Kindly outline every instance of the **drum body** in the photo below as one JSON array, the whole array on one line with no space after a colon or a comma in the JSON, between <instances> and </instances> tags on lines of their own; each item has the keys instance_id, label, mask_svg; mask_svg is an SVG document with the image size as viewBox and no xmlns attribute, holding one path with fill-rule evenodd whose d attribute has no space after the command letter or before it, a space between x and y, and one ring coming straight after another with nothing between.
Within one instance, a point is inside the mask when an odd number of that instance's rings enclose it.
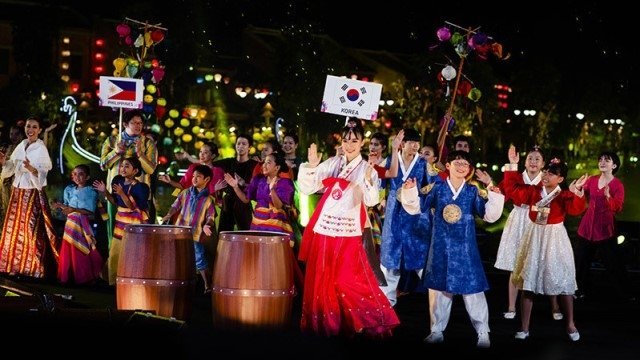
<instances>
[{"instance_id":1,"label":"drum body","mask_svg":"<svg viewBox=\"0 0 640 360\"><path fill-rule=\"evenodd\" d=\"M126 225L117 271L116 289L117 309L122 310L140 310L153 311L156 315L184 320L188 320L191 312L196 277L194 249L191 228L186 226L159 225L147 224Z\"/></svg>"},{"instance_id":2,"label":"drum body","mask_svg":"<svg viewBox=\"0 0 640 360\"><path fill-rule=\"evenodd\" d=\"M291 326L292 299L294 294L293 271L293 253L289 243L289 235L284 233L261 231L229 231L220 233L213 277L212 300L212 309L214 326L229 330L248 330L281 329Z\"/></svg>"}]
</instances>

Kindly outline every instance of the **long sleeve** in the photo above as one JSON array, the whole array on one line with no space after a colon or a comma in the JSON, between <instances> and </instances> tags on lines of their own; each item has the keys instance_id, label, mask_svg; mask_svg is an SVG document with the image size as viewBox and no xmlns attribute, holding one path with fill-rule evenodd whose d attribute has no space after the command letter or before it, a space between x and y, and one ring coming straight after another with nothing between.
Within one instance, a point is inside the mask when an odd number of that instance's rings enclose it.
<instances>
[{"instance_id":1,"label":"long sleeve","mask_svg":"<svg viewBox=\"0 0 640 360\"><path fill-rule=\"evenodd\" d=\"M118 139L111 135L103 144L101 152L100 166L102 170L107 171L113 168L114 165L118 163L122 155L117 153L116 140Z\"/></svg>"},{"instance_id":2,"label":"long sleeve","mask_svg":"<svg viewBox=\"0 0 640 360\"><path fill-rule=\"evenodd\" d=\"M157 148L154 141L148 138L143 136L140 141L143 141L143 154L138 154L138 157L141 163L142 168L147 175L153 174L156 168L157 164Z\"/></svg>"},{"instance_id":3,"label":"long sleeve","mask_svg":"<svg viewBox=\"0 0 640 360\"><path fill-rule=\"evenodd\" d=\"M337 166L338 157L334 157L324 161L314 168L309 167L309 164L305 162L300 165L298 176L298 185L301 192L306 195L310 195L324 188L322 180L330 176L333 171L335 166Z\"/></svg>"},{"instance_id":4,"label":"long sleeve","mask_svg":"<svg viewBox=\"0 0 640 360\"><path fill-rule=\"evenodd\" d=\"M417 187L413 187L408 189L402 188L398 190L397 195L398 199L407 213L411 215L415 215L421 213L420 204L420 199L418 193Z\"/></svg>"},{"instance_id":5,"label":"long sleeve","mask_svg":"<svg viewBox=\"0 0 640 360\"><path fill-rule=\"evenodd\" d=\"M489 223L493 223L497 221L502 215L505 200L505 196L501 194L496 193L492 191L488 191L488 200L485 206L485 214L483 220Z\"/></svg>"},{"instance_id":6,"label":"long sleeve","mask_svg":"<svg viewBox=\"0 0 640 360\"><path fill-rule=\"evenodd\" d=\"M615 213L621 212L623 208L625 192L623 185L617 178L610 182L609 186L609 190L611 197L607 199L606 203L609 210Z\"/></svg>"}]
</instances>

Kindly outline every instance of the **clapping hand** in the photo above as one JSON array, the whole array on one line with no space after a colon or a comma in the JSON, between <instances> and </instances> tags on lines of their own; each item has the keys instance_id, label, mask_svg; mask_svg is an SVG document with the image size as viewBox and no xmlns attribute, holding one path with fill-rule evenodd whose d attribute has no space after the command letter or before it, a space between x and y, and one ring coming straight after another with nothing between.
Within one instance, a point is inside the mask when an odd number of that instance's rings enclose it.
<instances>
[{"instance_id":1,"label":"clapping hand","mask_svg":"<svg viewBox=\"0 0 640 360\"><path fill-rule=\"evenodd\" d=\"M582 191L583 187L586 182L588 178L588 174L584 174L579 178L575 180L572 181L569 186L569 190L574 193Z\"/></svg>"},{"instance_id":2,"label":"clapping hand","mask_svg":"<svg viewBox=\"0 0 640 360\"><path fill-rule=\"evenodd\" d=\"M221 190L227 187L228 185L227 181L223 179L219 179L214 186L214 190L217 191Z\"/></svg>"},{"instance_id":3,"label":"clapping hand","mask_svg":"<svg viewBox=\"0 0 640 360\"><path fill-rule=\"evenodd\" d=\"M225 173L224 176L224 180L220 180L216 185L220 184L221 181L225 181L226 183L227 184L233 188L237 187L238 185L238 181L235 177L228 173Z\"/></svg>"},{"instance_id":4,"label":"clapping hand","mask_svg":"<svg viewBox=\"0 0 640 360\"><path fill-rule=\"evenodd\" d=\"M171 179L169 175L165 174L161 175L159 175L158 178L159 180L169 184L171 183Z\"/></svg>"},{"instance_id":5,"label":"clapping hand","mask_svg":"<svg viewBox=\"0 0 640 360\"><path fill-rule=\"evenodd\" d=\"M402 188L405 189L410 189L416 187L416 178L409 178L403 183Z\"/></svg>"},{"instance_id":6,"label":"clapping hand","mask_svg":"<svg viewBox=\"0 0 640 360\"><path fill-rule=\"evenodd\" d=\"M121 196L125 196L126 195L122 186L123 185L117 184L113 184L112 186L113 192Z\"/></svg>"},{"instance_id":7,"label":"clapping hand","mask_svg":"<svg viewBox=\"0 0 640 360\"><path fill-rule=\"evenodd\" d=\"M100 192L100 193L104 193L106 190L106 186L104 182L99 180L95 180L93 183L93 188Z\"/></svg>"}]
</instances>

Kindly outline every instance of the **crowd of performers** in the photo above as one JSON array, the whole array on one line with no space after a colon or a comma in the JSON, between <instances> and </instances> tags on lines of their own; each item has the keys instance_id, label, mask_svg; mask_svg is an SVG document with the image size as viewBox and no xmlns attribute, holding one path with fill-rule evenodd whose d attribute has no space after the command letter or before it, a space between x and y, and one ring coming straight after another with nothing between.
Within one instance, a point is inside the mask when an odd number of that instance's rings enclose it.
<instances>
[{"instance_id":1,"label":"crowd of performers","mask_svg":"<svg viewBox=\"0 0 640 360\"><path fill-rule=\"evenodd\" d=\"M615 215L623 209L625 187L615 176L621 164L615 152L605 151L598 155L598 174L569 181L567 163L556 157L547 159L539 146L527 151L523 171L519 170L520 153L511 145L502 181L496 183L486 171L474 168L469 139L463 136L453 138L453 148L440 160L437 145L420 146L421 134L409 127L390 138L378 132L369 138L369 155L363 156L366 135L360 121L348 121L341 133L341 143L335 155L323 157L314 144L309 145L306 162L296 155L298 139L293 133L285 136L282 145L273 140L264 144L259 159L249 157L253 138L242 134L236 136L236 157L218 160L218 148L213 142L202 145L198 157L183 153L177 155L192 162L182 180L156 175L157 149L153 137L143 135L144 118L139 111L129 111L123 120L124 130L103 142L100 167L107 172L106 181L92 180L89 165L77 165L71 173L72 183L64 189L63 200L49 203L44 189L52 164L45 143L40 138L44 126L38 118L28 118L9 148L0 153L4 223L0 241L0 273L44 279L52 274L63 284L91 284L102 280L114 285L125 224L156 223L155 211L164 210L161 222L192 227L196 269L207 293L211 291L211 257L204 245L221 231L264 230L288 233L303 270L301 331L328 336L390 337L400 321L394 309L398 295L407 290L428 292L430 330L425 343L443 343L454 297L460 294L477 335L477 347L490 347L489 313L485 293L489 288L476 238L476 220L493 223L502 217L506 202L512 203L498 248L495 267L509 272L507 320L516 317L516 298L519 293L521 329L515 335L515 339L528 339L534 297L539 294L550 296L553 319L563 320L570 341L580 340L573 313L573 299L588 294L590 262L599 250L621 296L628 297L624 264L616 255ZM302 229L296 219L295 193L320 196L307 226ZM169 209L155 209L155 178L175 189L175 200ZM107 259L102 259L90 221L104 217L109 241ZM575 243L571 241L563 222L566 216L582 216ZM67 217L63 234L57 234L52 226L51 209L58 209ZM411 286L401 279L417 279Z\"/></svg>"}]
</instances>

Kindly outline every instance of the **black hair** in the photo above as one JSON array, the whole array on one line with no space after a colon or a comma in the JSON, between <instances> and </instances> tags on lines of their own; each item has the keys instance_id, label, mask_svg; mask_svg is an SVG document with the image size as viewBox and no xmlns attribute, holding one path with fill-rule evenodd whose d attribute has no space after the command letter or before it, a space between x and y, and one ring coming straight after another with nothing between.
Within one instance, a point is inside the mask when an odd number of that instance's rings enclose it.
<instances>
[{"instance_id":1,"label":"black hair","mask_svg":"<svg viewBox=\"0 0 640 360\"><path fill-rule=\"evenodd\" d=\"M75 169L79 169L83 171L87 176L90 176L90 169L89 165L85 164L80 164L76 166L75 165Z\"/></svg>"},{"instance_id":2,"label":"black hair","mask_svg":"<svg viewBox=\"0 0 640 360\"><path fill-rule=\"evenodd\" d=\"M142 166L140 160L136 157L126 157L124 160L128 161L134 169L138 170L138 175L139 175L144 172L143 171Z\"/></svg>"},{"instance_id":3,"label":"black hair","mask_svg":"<svg viewBox=\"0 0 640 360\"><path fill-rule=\"evenodd\" d=\"M26 122L31 121L36 121L38 124L40 128L44 130L45 127L44 122L40 117L36 116L29 116L25 121L24 123L26 127ZM24 130L24 125L23 128Z\"/></svg>"},{"instance_id":4,"label":"black hair","mask_svg":"<svg viewBox=\"0 0 640 360\"><path fill-rule=\"evenodd\" d=\"M461 150L455 150L450 152L449 152L447 156L447 163L451 163L453 161L457 159L460 159L465 160L471 164L471 158L469 153Z\"/></svg>"},{"instance_id":5,"label":"black hair","mask_svg":"<svg viewBox=\"0 0 640 360\"><path fill-rule=\"evenodd\" d=\"M455 146L459 141L465 142L468 144L470 149L472 148L470 139L468 136L462 135L456 135L452 140L454 148L455 148Z\"/></svg>"},{"instance_id":6,"label":"black hair","mask_svg":"<svg viewBox=\"0 0 640 360\"><path fill-rule=\"evenodd\" d=\"M612 170L612 174L616 174L616 173L619 169L621 164L620 159L616 153L611 151L603 151L598 155L598 160L603 159L601 158L610 159L616 166Z\"/></svg>"},{"instance_id":7,"label":"black hair","mask_svg":"<svg viewBox=\"0 0 640 360\"><path fill-rule=\"evenodd\" d=\"M382 144L383 148L383 153L387 150L388 146L389 139L388 136L382 133L378 132L376 132L371 136L371 140L376 139Z\"/></svg>"},{"instance_id":8,"label":"black hair","mask_svg":"<svg viewBox=\"0 0 640 360\"><path fill-rule=\"evenodd\" d=\"M199 164L193 168L195 173L196 171L205 177L211 179L213 175L213 173L210 167L206 165L202 164Z\"/></svg>"},{"instance_id":9,"label":"black hair","mask_svg":"<svg viewBox=\"0 0 640 360\"><path fill-rule=\"evenodd\" d=\"M533 145L535 146L531 147L527 154L527 155L532 152L537 152L541 155L544 160L545 156L545 155L541 148L537 145Z\"/></svg>"},{"instance_id":10,"label":"black hair","mask_svg":"<svg viewBox=\"0 0 640 360\"><path fill-rule=\"evenodd\" d=\"M412 128L405 128L404 131L404 136L403 141L413 141L420 142L421 138L420 133L416 130Z\"/></svg>"},{"instance_id":11,"label":"black hair","mask_svg":"<svg viewBox=\"0 0 640 360\"><path fill-rule=\"evenodd\" d=\"M278 171L278 173L285 173L289 171L289 167L286 162L284 155L282 152L275 152L268 155L266 156L273 156L275 163L275 165L280 167Z\"/></svg>"},{"instance_id":12,"label":"black hair","mask_svg":"<svg viewBox=\"0 0 640 360\"><path fill-rule=\"evenodd\" d=\"M219 149L216 143L212 141L207 141L201 146L205 146L209 147L210 150L213 155L215 155L215 157L219 156Z\"/></svg>"},{"instance_id":13,"label":"black hair","mask_svg":"<svg viewBox=\"0 0 640 360\"><path fill-rule=\"evenodd\" d=\"M274 153L283 153L281 145L276 141L278 140L270 139L264 142L266 143L263 144L269 144L271 147Z\"/></svg>"},{"instance_id":14,"label":"black hair","mask_svg":"<svg viewBox=\"0 0 640 360\"><path fill-rule=\"evenodd\" d=\"M364 139L364 129L359 121L349 121L343 128L341 133L342 139L346 139L348 137L349 133L351 133L357 137L359 136L361 140Z\"/></svg>"},{"instance_id":15,"label":"black hair","mask_svg":"<svg viewBox=\"0 0 640 360\"><path fill-rule=\"evenodd\" d=\"M285 137L291 137L297 145L299 142L299 138L297 134L291 131L290 131L286 133L285 134L283 137L283 141Z\"/></svg>"},{"instance_id":16,"label":"black hair","mask_svg":"<svg viewBox=\"0 0 640 360\"><path fill-rule=\"evenodd\" d=\"M132 118L138 116L140 117L144 124L145 118L143 112L137 109L135 109L126 112L123 117L123 124L127 125Z\"/></svg>"},{"instance_id":17,"label":"black hair","mask_svg":"<svg viewBox=\"0 0 640 360\"><path fill-rule=\"evenodd\" d=\"M555 157L554 157L546 164L543 170L561 177L566 178L568 174L568 167L566 163L559 158Z\"/></svg>"},{"instance_id":18,"label":"black hair","mask_svg":"<svg viewBox=\"0 0 640 360\"><path fill-rule=\"evenodd\" d=\"M244 138L248 141L249 147L253 146L253 141L252 137L247 134L241 133L236 135L236 140L234 145L237 144L237 143L240 138Z\"/></svg>"}]
</instances>

